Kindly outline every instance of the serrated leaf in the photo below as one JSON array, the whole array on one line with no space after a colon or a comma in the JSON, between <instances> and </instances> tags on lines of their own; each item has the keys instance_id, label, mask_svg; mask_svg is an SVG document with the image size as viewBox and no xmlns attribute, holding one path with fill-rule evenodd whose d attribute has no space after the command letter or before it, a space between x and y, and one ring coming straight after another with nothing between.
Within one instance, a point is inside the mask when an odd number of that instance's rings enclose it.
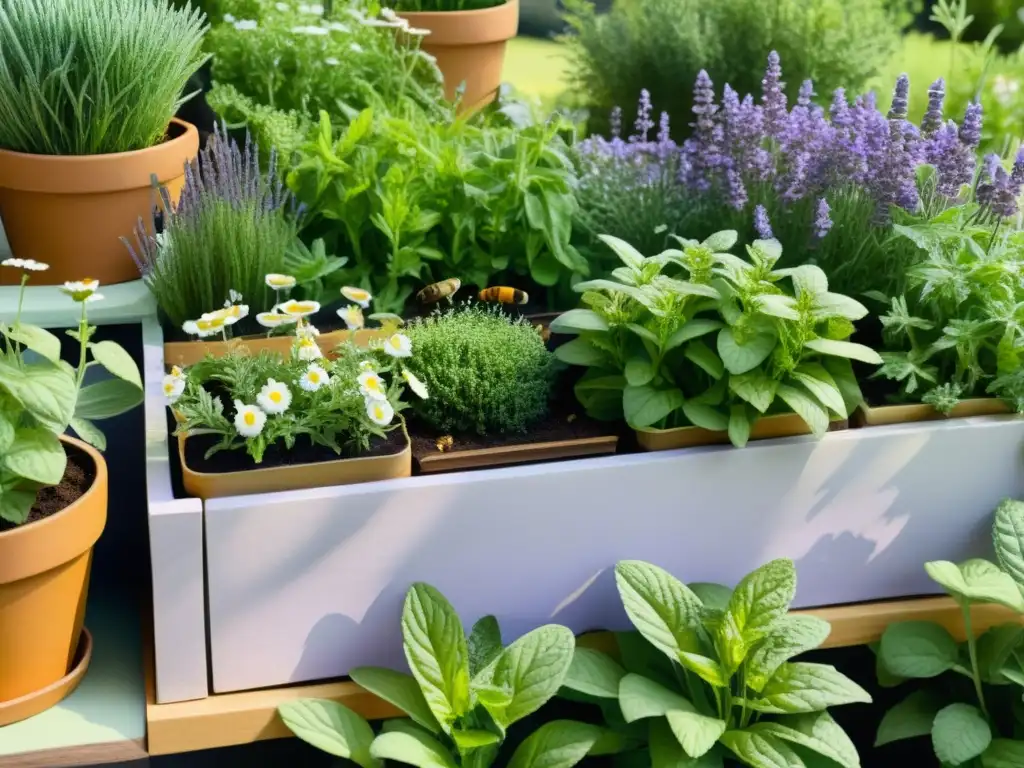
<instances>
[{"instance_id":1,"label":"serrated leaf","mask_svg":"<svg viewBox=\"0 0 1024 768\"><path fill-rule=\"evenodd\" d=\"M779 384L777 380L771 378L761 370L754 370L745 374L729 376L729 387L731 391L762 413L766 412L775 398Z\"/></svg>"},{"instance_id":2,"label":"serrated leaf","mask_svg":"<svg viewBox=\"0 0 1024 768\"><path fill-rule=\"evenodd\" d=\"M702 369L710 376L716 380L721 378L724 372L724 368L722 360L701 340L691 342L687 345L684 351L685 357Z\"/></svg>"},{"instance_id":3,"label":"serrated leaf","mask_svg":"<svg viewBox=\"0 0 1024 768\"><path fill-rule=\"evenodd\" d=\"M832 706L854 703L869 703L871 699L869 694L861 687L829 665L805 662L790 662L782 665L761 691L760 698L747 701L749 707L761 712L783 714L793 714L822 711Z\"/></svg>"},{"instance_id":4,"label":"serrated leaf","mask_svg":"<svg viewBox=\"0 0 1024 768\"><path fill-rule=\"evenodd\" d=\"M750 726L749 730L760 733L769 733L780 739L804 747L837 763L844 768L860 768L860 760L855 746L846 733L827 712L821 712L779 717L778 721L760 723Z\"/></svg>"},{"instance_id":5,"label":"serrated leaf","mask_svg":"<svg viewBox=\"0 0 1024 768\"><path fill-rule=\"evenodd\" d=\"M93 358L98 362L111 374L143 390L143 385L138 367L131 355L115 342L109 341L101 341L88 345Z\"/></svg>"},{"instance_id":6,"label":"serrated leaf","mask_svg":"<svg viewBox=\"0 0 1024 768\"><path fill-rule=\"evenodd\" d=\"M777 394L789 407L795 413L807 424L813 434L820 437L828 431L829 417L824 407L802 391L789 386L780 384L777 390Z\"/></svg>"},{"instance_id":7,"label":"serrated leaf","mask_svg":"<svg viewBox=\"0 0 1024 768\"><path fill-rule=\"evenodd\" d=\"M382 761L371 756L370 747L374 739L374 733L366 720L339 703L320 699L304 699L282 703L277 709L282 720L295 736L329 754L351 760L363 768L382 768Z\"/></svg>"},{"instance_id":8,"label":"serrated leaf","mask_svg":"<svg viewBox=\"0 0 1024 768\"><path fill-rule=\"evenodd\" d=\"M759 733L749 729L728 731L719 740L746 765L752 768L804 768L804 763L792 748L784 741L769 733Z\"/></svg>"},{"instance_id":9,"label":"serrated leaf","mask_svg":"<svg viewBox=\"0 0 1024 768\"><path fill-rule=\"evenodd\" d=\"M659 389L650 385L640 386L631 386L627 385L623 391L623 411L627 422L631 427L638 428L649 427L660 422L684 404L684 398L682 392L678 389Z\"/></svg>"},{"instance_id":10,"label":"serrated leaf","mask_svg":"<svg viewBox=\"0 0 1024 768\"><path fill-rule=\"evenodd\" d=\"M700 650L700 628L701 604L697 596L678 580L659 567L640 561L620 561L615 568L616 584L625 610L634 626L648 641L671 659L677 659L680 652L696 652Z\"/></svg>"},{"instance_id":11,"label":"serrated leaf","mask_svg":"<svg viewBox=\"0 0 1024 768\"><path fill-rule=\"evenodd\" d=\"M925 570L932 579L955 597L965 598L973 602L994 603L1007 607L1020 613L1024 613L1024 597L1013 578L994 564L980 558L976 558L957 565L948 561L935 561L926 563Z\"/></svg>"},{"instance_id":12,"label":"serrated leaf","mask_svg":"<svg viewBox=\"0 0 1024 768\"><path fill-rule=\"evenodd\" d=\"M689 711L671 710L666 715L670 728L686 753L691 757L701 757L712 749L727 727L726 722L717 718Z\"/></svg>"},{"instance_id":13,"label":"serrated leaf","mask_svg":"<svg viewBox=\"0 0 1024 768\"><path fill-rule=\"evenodd\" d=\"M1003 570L1011 576L1019 588L1024 588L1024 502L1011 499L1006 499L999 504L996 510L993 531L993 537L996 556Z\"/></svg>"},{"instance_id":14,"label":"serrated leaf","mask_svg":"<svg viewBox=\"0 0 1024 768\"><path fill-rule=\"evenodd\" d=\"M1005 739L994 739L981 756L982 768L1024 768L1024 741Z\"/></svg>"},{"instance_id":15,"label":"serrated leaf","mask_svg":"<svg viewBox=\"0 0 1024 768\"><path fill-rule=\"evenodd\" d=\"M697 402L693 399L684 401L682 408L683 413L693 425L711 431L726 431L729 427L729 418L714 407Z\"/></svg>"},{"instance_id":16,"label":"serrated leaf","mask_svg":"<svg viewBox=\"0 0 1024 768\"><path fill-rule=\"evenodd\" d=\"M717 338L717 350L725 369L735 376L752 370L765 361L775 348L777 340L774 334L763 332L749 335L742 345L738 343L731 328L726 327L720 331Z\"/></svg>"},{"instance_id":17,"label":"serrated leaf","mask_svg":"<svg viewBox=\"0 0 1024 768\"><path fill-rule=\"evenodd\" d=\"M935 677L953 668L958 660L958 649L956 641L943 627L929 622L915 621L894 623L888 626L882 636L879 648L879 658L889 671L906 678L928 678Z\"/></svg>"},{"instance_id":18,"label":"serrated leaf","mask_svg":"<svg viewBox=\"0 0 1024 768\"><path fill-rule=\"evenodd\" d=\"M512 699L502 711L492 711L491 715L501 726L506 727L533 713L554 696L562 685L570 667L574 654L575 638L568 628L557 625L547 625L538 628L521 637L504 650L495 663L492 678L493 684L511 691Z\"/></svg>"},{"instance_id":19,"label":"serrated leaf","mask_svg":"<svg viewBox=\"0 0 1024 768\"><path fill-rule=\"evenodd\" d=\"M605 319L591 309L576 308L563 313L550 322L549 327L552 333L569 334L574 334L584 331L609 331L609 325Z\"/></svg>"},{"instance_id":20,"label":"serrated leaf","mask_svg":"<svg viewBox=\"0 0 1024 768\"><path fill-rule=\"evenodd\" d=\"M619 701L623 716L627 724L641 719L664 716L671 711L696 712L694 705L684 697L653 680L637 674L627 674L621 679L619 687Z\"/></svg>"},{"instance_id":21,"label":"serrated leaf","mask_svg":"<svg viewBox=\"0 0 1024 768\"><path fill-rule=\"evenodd\" d=\"M452 756L439 741L423 733L413 732L392 731L378 735L371 747L372 756L381 760L393 760L422 768L457 768L457 764Z\"/></svg>"},{"instance_id":22,"label":"serrated leaf","mask_svg":"<svg viewBox=\"0 0 1024 768\"><path fill-rule=\"evenodd\" d=\"M591 696L613 699L619 697L619 685L626 672L616 661L606 654L589 648L576 647L571 664L563 685L572 690Z\"/></svg>"},{"instance_id":23,"label":"serrated leaf","mask_svg":"<svg viewBox=\"0 0 1024 768\"><path fill-rule=\"evenodd\" d=\"M700 318L696 318L687 322L680 328L673 333L667 340L662 351L667 351L679 347L684 343L712 332L721 329L723 325L722 321Z\"/></svg>"},{"instance_id":24,"label":"serrated leaf","mask_svg":"<svg viewBox=\"0 0 1024 768\"><path fill-rule=\"evenodd\" d=\"M883 361L877 352L863 345L851 342L819 338L811 340L805 343L806 348L821 354L850 359L874 365L881 365Z\"/></svg>"},{"instance_id":25,"label":"serrated leaf","mask_svg":"<svg viewBox=\"0 0 1024 768\"><path fill-rule=\"evenodd\" d=\"M930 735L935 717L942 706L941 700L932 691L920 690L911 694L886 712L878 728L875 743L876 747L900 740Z\"/></svg>"},{"instance_id":26,"label":"serrated leaf","mask_svg":"<svg viewBox=\"0 0 1024 768\"><path fill-rule=\"evenodd\" d=\"M753 645L766 635L771 625L787 614L789 606L795 596L796 586L796 573L793 561L786 559L776 559L760 567L743 578L733 592L726 610L724 621L732 626L748 645Z\"/></svg>"},{"instance_id":27,"label":"serrated leaf","mask_svg":"<svg viewBox=\"0 0 1024 768\"><path fill-rule=\"evenodd\" d=\"M770 628L749 656L746 669L746 685L754 691L761 691L769 680L783 663L800 654L817 648L828 638L831 629L828 622L817 617L805 615L788 614L778 619Z\"/></svg>"},{"instance_id":28,"label":"serrated leaf","mask_svg":"<svg viewBox=\"0 0 1024 768\"><path fill-rule=\"evenodd\" d=\"M524 740L516 750L508 764L508 768L571 768L584 759L601 737L602 729L596 726L568 720L556 720L545 724Z\"/></svg>"},{"instance_id":29,"label":"serrated leaf","mask_svg":"<svg viewBox=\"0 0 1024 768\"><path fill-rule=\"evenodd\" d=\"M984 716L977 707L961 703L955 703L947 706L936 714L932 727L932 742L936 755L942 763L955 766L963 764L982 754L989 746L992 740L991 730Z\"/></svg>"},{"instance_id":30,"label":"serrated leaf","mask_svg":"<svg viewBox=\"0 0 1024 768\"><path fill-rule=\"evenodd\" d=\"M406 713L415 722L433 733L440 733L442 729L430 709L419 686L414 678L409 675L386 668L360 667L350 670L349 675L355 683Z\"/></svg>"}]
</instances>

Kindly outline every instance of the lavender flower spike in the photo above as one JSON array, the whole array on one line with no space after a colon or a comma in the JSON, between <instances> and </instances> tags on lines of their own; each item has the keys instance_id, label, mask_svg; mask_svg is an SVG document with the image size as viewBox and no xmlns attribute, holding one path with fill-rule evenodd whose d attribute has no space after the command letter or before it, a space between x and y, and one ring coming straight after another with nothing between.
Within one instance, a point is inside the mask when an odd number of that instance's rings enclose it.
<instances>
[{"instance_id":1,"label":"lavender flower spike","mask_svg":"<svg viewBox=\"0 0 1024 768\"><path fill-rule=\"evenodd\" d=\"M985 157L983 176L988 178L977 185L976 200L982 205L989 208L993 214L999 217L1011 217L1016 215L1018 211L1017 198L1020 187L1014 184L1011 175L1007 173L1000 160L999 155L991 154Z\"/></svg>"},{"instance_id":2,"label":"lavender flower spike","mask_svg":"<svg viewBox=\"0 0 1024 768\"><path fill-rule=\"evenodd\" d=\"M754 214L754 227L759 239L768 240L774 237L766 209L763 205L759 204L755 207Z\"/></svg>"},{"instance_id":3,"label":"lavender flower spike","mask_svg":"<svg viewBox=\"0 0 1024 768\"><path fill-rule=\"evenodd\" d=\"M785 94L783 90L784 84L781 79L782 73L779 55L773 50L769 55L767 67L762 84L762 101L764 113L764 122L765 132L770 136L777 136L782 132L787 122L787 103Z\"/></svg>"},{"instance_id":4,"label":"lavender flower spike","mask_svg":"<svg viewBox=\"0 0 1024 768\"><path fill-rule=\"evenodd\" d=\"M814 235L816 239L821 240L826 236L832 227L833 223L830 217L830 206L825 198L820 198L817 204L814 225Z\"/></svg>"},{"instance_id":5,"label":"lavender flower spike","mask_svg":"<svg viewBox=\"0 0 1024 768\"><path fill-rule=\"evenodd\" d=\"M617 106L613 108L610 117L610 131L612 138L621 138L622 132L622 111L621 107Z\"/></svg>"},{"instance_id":6,"label":"lavender flower spike","mask_svg":"<svg viewBox=\"0 0 1024 768\"><path fill-rule=\"evenodd\" d=\"M650 94L647 89L643 89L640 95L635 126L635 137L637 141L646 142L649 140L649 132L655 125L651 118L652 106Z\"/></svg>"},{"instance_id":7,"label":"lavender flower spike","mask_svg":"<svg viewBox=\"0 0 1024 768\"><path fill-rule=\"evenodd\" d=\"M943 107L945 95L945 86L944 79L940 77L930 86L928 93L928 106L921 124L921 133L927 137L933 136L943 125Z\"/></svg>"},{"instance_id":8,"label":"lavender flower spike","mask_svg":"<svg viewBox=\"0 0 1024 768\"><path fill-rule=\"evenodd\" d=\"M910 83L909 78L906 74L901 74L897 80L894 88L891 106L887 116L890 120L894 119L903 120L907 119L908 109L908 100Z\"/></svg>"},{"instance_id":9,"label":"lavender flower spike","mask_svg":"<svg viewBox=\"0 0 1024 768\"><path fill-rule=\"evenodd\" d=\"M806 107L810 106L811 100L814 94L813 87L813 81L809 79L805 79L802 83L799 89L797 103L799 106Z\"/></svg>"},{"instance_id":10,"label":"lavender flower spike","mask_svg":"<svg viewBox=\"0 0 1024 768\"><path fill-rule=\"evenodd\" d=\"M1018 151L1016 155L1011 174L1011 182L1019 189L1024 183L1024 145Z\"/></svg>"},{"instance_id":11,"label":"lavender flower spike","mask_svg":"<svg viewBox=\"0 0 1024 768\"><path fill-rule=\"evenodd\" d=\"M959 134L960 141L968 148L975 149L979 146L981 140L982 126L982 105L978 102L971 102L966 109L964 120L961 126Z\"/></svg>"}]
</instances>

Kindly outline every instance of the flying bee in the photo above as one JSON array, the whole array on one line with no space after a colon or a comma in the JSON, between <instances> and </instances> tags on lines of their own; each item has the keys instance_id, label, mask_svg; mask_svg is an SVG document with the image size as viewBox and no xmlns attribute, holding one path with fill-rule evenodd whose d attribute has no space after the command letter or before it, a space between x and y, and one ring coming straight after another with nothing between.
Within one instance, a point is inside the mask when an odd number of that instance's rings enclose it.
<instances>
[{"instance_id":1,"label":"flying bee","mask_svg":"<svg viewBox=\"0 0 1024 768\"><path fill-rule=\"evenodd\" d=\"M494 286L480 291L478 298L482 302L523 305L527 303L529 299L528 294L522 290L504 286Z\"/></svg>"},{"instance_id":2,"label":"flying bee","mask_svg":"<svg viewBox=\"0 0 1024 768\"><path fill-rule=\"evenodd\" d=\"M461 288L461 280L457 278L451 278L427 286L418 293L417 297L420 302L425 304L438 302L442 299L446 298L451 302L454 296Z\"/></svg>"},{"instance_id":3,"label":"flying bee","mask_svg":"<svg viewBox=\"0 0 1024 768\"><path fill-rule=\"evenodd\" d=\"M451 435L446 435L438 438L435 442L438 451L443 453L444 452L452 450L454 444L454 440Z\"/></svg>"}]
</instances>

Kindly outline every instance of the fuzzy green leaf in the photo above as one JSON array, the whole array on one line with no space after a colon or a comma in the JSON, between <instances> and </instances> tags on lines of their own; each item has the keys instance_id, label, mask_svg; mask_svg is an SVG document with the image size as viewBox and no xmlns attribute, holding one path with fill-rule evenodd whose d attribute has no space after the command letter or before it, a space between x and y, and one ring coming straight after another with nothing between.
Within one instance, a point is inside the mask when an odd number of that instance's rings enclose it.
<instances>
[{"instance_id":1,"label":"fuzzy green leaf","mask_svg":"<svg viewBox=\"0 0 1024 768\"><path fill-rule=\"evenodd\" d=\"M1024 614L1024 597L1013 578L991 562L979 558L969 560L957 565L948 561L935 561L926 563L925 569L929 576L953 596L976 602L999 604Z\"/></svg>"},{"instance_id":2,"label":"fuzzy green leaf","mask_svg":"<svg viewBox=\"0 0 1024 768\"><path fill-rule=\"evenodd\" d=\"M385 668L362 667L352 669L349 674L353 681L360 686L406 713L415 722L435 734L440 733L441 729L415 679L409 675Z\"/></svg>"},{"instance_id":3,"label":"fuzzy green leaf","mask_svg":"<svg viewBox=\"0 0 1024 768\"><path fill-rule=\"evenodd\" d=\"M871 699L869 694L858 685L829 665L804 662L790 662L782 665L763 688L759 699L748 700L748 706L760 712L783 714L793 714L822 711L832 706L853 703L869 703Z\"/></svg>"},{"instance_id":4,"label":"fuzzy green leaf","mask_svg":"<svg viewBox=\"0 0 1024 768\"><path fill-rule=\"evenodd\" d=\"M779 384L777 380L771 378L761 370L754 370L745 374L729 376L729 387L731 391L762 413L765 413L775 399Z\"/></svg>"},{"instance_id":5,"label":"fuzzy green leaf","mask_svg":"<svg viewBox=\"0 0 1024 768\"><path fill-rule=\"evenodd\" d=\"M847 734L827 712L820 712L780 717L777 721L760 723L750 726L749 730L758 733L769 733L783 740L811 750L830 759L844 768L860 768L860 760L855 746Z\"/></svg>"},{"instance_id":6,"label":"fuzzy green leaf","mask_svg":"<svg viewBox=\"0 0 1024 768\"><path fill-rule=\"evenodd\" d=\"M650 427L660 422L684 404L684 398L682 392L678 389L658 389L651 385L637 386L627 385L623 392L623 410L626 421L631 427L638 428Z\"/></svg>"},{"instance_id":7,"label":"fuzzy green leaf","mask_svg":"<svg viewBox=\"0 0 1024 768\"><path fill-rule=\"evenodd\" d=\"M746 670L746 685L754 691L761 691L782 664L800 654L817 648L827 639L831 630L830 624L824 620L813 616L788 614L781 617L771 625L748 659Z\"/></svg>"},{"instance_id":8,"label":"fuzzy green leaf","mask_svg":"<svg viewBox=\"0 0 1024 768\"><path fill-rule=\"evenodd\" d=\"M752 370L765 361L775 348L777 340L774 334L765 332L750 335L742 345L738 343L731 328L726 327L720 331L717 338L717 350L725 369L735 376Z\"/></svg>"},{"instance_id":9,"label":"fuzzy green leaf","mask_svg":"<svg viewBox=\"0 0 1024 768\"><path fill-rule=\"evenodd\" d=\"M712 749L727 727L726 722L717 718L689 711L671 710L665 714L673 733L687 754L693 758L701 757Z\"/></svg>"},{"instance_id":10,"label":"fuzzy green leaf","mask_svg":"<svg viewBox=\"0 0 1024 768\"><path fill-rule=\"evenodd\" d=\"M382 768L382 761L371 756L370 747L374 739L374 733L366 720L339 703L321 699L303 699L283 703L277 708L281 719L294 735L315 747L334 756L351 760L363 768Z\"/></svg>"},{"instance_id":11,"label":"fuzzy green leaf","mask_svg":"<svg viewBox=\"0 0 1024 768\"><path fill-rule=\"evenodd\" d=\"M930 622L915 621L894 623L888 626L882 636L879 648L879 658L890 672L905 678L933 678L951 669L958 662L958 648L956 642L946 629Z\"/></svg>"},{"instance_id":12,"label":"fuzzy green leaf","mask_svg":"<svg viewBox=\"0 0 1024 768\"><path fill-rule=\"evenodd\" d=\"M619 701L623 716L627 724L641 719L664 716L670 711L696 712L695 708L689 700L659 683L637 674L627 674L622 679L619 686Z\"/></svg>"},{"instance_id":13,"label":"fuzzy green leaf","mask_svg":"<svg viewBox=\"0 0 1024 768\"><path fill-rule=\"evenodd\" d=\"M512 691L512 697L508 705L500 710L491 711L491 715L501 726L506 727L533 713L554 696L563 683L573 660L575 639L569 628L557 625L547 625L538 628L521 637L504 650L494 664L492 679L493 685Z\"/></svg>"},{"instance_id":14,"label":"fuzzy green leaf","mask_svg":"<svg viewBox=\"0 0 1024 768\"><path fill-rule=\"evenodd\" d=\"M719 740L749 768L804 768L804 763L792 748L784 741L769 733L760 733L749 729L728 731Z\"/></svg>"},{"instance_id":15,"label":"fuzzy green leaf","mask_svg":"<svg viewBox=\"0 0 1024 768\"><path fill-rule=\"evenodd\" d=\"M571 768L584 759L601 737L602 729L596 726L568 720L556 720L545 724L524 740L516 750L508 764L508 768Z\"/></svg>"},{"instance_id":16,"label":"fuzzy green leaf","mask_svg":"<svg viewBox=\"0 0 1024 768\"><path fill-rule=\"evenodd\" d=\"M679 662L685 667L696 674L711 686L721 688L727 688L729 684L729 675L718 662L701 654L682 652L679 656Z\"/></svg>"},{"instance_id":17,"label":"fuzzy green leaf","mask_svg":"<svg viewBox=\"0 0 1024 768\"><path fill-rule=\"evenodd\" d=\"M493 616L484 616L474 624L469 637L467 645L471 678L487 666L499 656L503 648L500 629L497 619Z\"/></svg>"},{"instance_id":18,"label":"fuzzy green leaf","mask_svg":"<svg viewBox=\"0 0 1024 768\"><path fill-rule=\"evenodd\" d=\"M428 735L418 732L392 731L378 735L371 747L372 756L381 760L392 760L422 768L458 768L454 758L440 742Z\"/></svg>"},{"instance_id":19,"label":"fuzzy green leaf","mask_svg":"<svg viewBox=\"0 0 1024 768\"><path fill-rule=\"evenodd\" d=\"M616 565L615 572L617 587L626 612L636 629L653 645L675 661L681 652L698 652L700 648L700 631L701 603L694 593L673 576L657 566L640 561L621 561Z\"/></svg>"},{"instance_id":20,"label":"fuzzy green leaf","mask_svg":"<svg viewBox=\"0 0 1024 768\"><path fill-rule=\"evenodd\" d=\"M776 559L760 567L743 578L734 590L726 610L723 621L731 626L747 645L752 645L764 637L773 623L787 614L789 606L795 596L796 586L796 574L793 562L787 559Z\"/></svg>"},{"instance_id":21,"label":"fuzzy green leaf","mask_svg":"<svg viewBox=\"0 0 1024 768\"><path fill-rule=\"evenodd\" d=\"M618 697L620 682L627 672L616 661L606 654L589 648L576 647L570 667L563 684L570 689L593 697L614 699Z\"/></svg>"},{"instance_id":22,"label":"fuzzy green leaf","mask_svg":"<svg viewBox=\"0 0 1024 768\"><path fill-rule=\"evenodd\" d=\"M936 755L942 763L955 766L963 764L984 753L992 741L992 734L988 723L979 709L971 705L960 703L955 703L947 706L936 714L932 727L932 742Z\"/></svg>"},{"instance_id":23,"label":"fuzzy green leaf","mask_svg":"<svg viewBox=\"0 0 1024 768\"><path fill-rule=\"evenodd\" d=\"M851 359L874 365L881 365L883 361L877 352L863 345L851 342L819 338L810 340L804 344L806 348L821 354Z\"/></svg>"},{"instance_id":24,"label":"fuzzy green leaf","mask_svg":"<svg viewBox=\"0 0 1024 768\"><path fill-rule=\"evenodd\" d=\"M932 691L920 690L911 694L886 712L878 728L875 743L876 747L901 740L929 735L936 715L942 707L941 701Z\"/></svg>"}]
</instances>

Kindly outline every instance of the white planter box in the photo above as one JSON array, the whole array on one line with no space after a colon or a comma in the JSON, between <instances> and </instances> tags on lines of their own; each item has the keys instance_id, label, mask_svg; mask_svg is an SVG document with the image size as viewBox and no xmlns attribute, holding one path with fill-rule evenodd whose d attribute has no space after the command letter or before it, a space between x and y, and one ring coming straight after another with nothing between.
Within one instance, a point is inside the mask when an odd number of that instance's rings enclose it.
<instances>
[{"instance_id":1,"label":"white planter box","mask_svg":"<svg viewBox=\"0 0 1024 768\"><path fill-rule=\"evenodd\" d=\"M401 665L399 618L403 595L413 581L427 581L446 593L468 625L486 613L496 613L509 639L545 622L561 622L576 631L625 627L610 569L619 558L645 559L663 566L686 581L736 582L744 573L777 556L794 558L799 573L798 606L808 607L935 592L922 567L928 559L962 559L989 551L992 510L1003 497L1024 495L1024 420L1011 417L980 418L830 433L822 440L791 438L754 444L743 450L716 447L412 478L353 486L209 501L204 508L212 685L217 693L343 676L356 665ZM188 634L186 648L162 651L184 669L185 653L193 653L197 619L193 575L177 594L164 591L157 603L158 623ZM176 605L186 617L180 631L177 617L158 615L165 605ZM188 516L188 542L195 544L194 513Z\"/></svg>"}]
</instances>

